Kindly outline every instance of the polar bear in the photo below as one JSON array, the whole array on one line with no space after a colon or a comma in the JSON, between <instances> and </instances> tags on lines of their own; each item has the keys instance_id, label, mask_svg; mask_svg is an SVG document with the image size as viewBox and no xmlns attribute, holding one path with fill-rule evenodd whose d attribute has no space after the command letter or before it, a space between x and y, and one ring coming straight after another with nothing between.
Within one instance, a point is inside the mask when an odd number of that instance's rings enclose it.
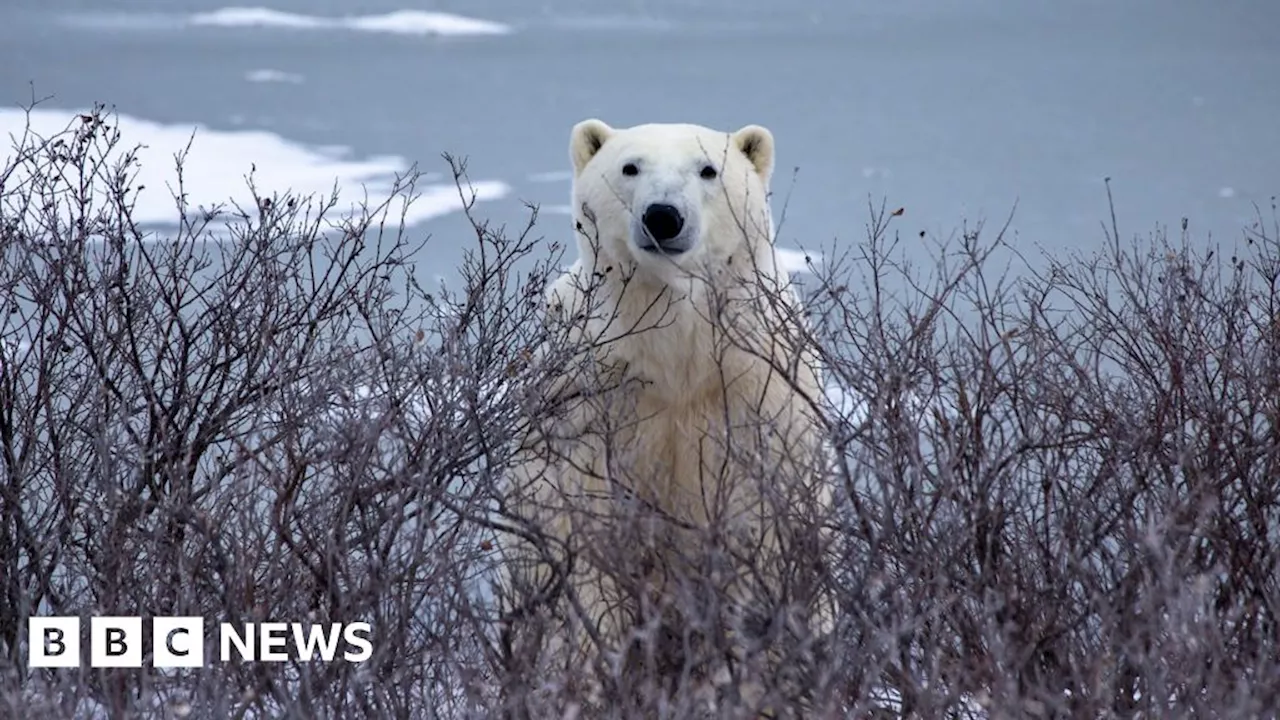
<instances>
[{"instance_id":1,"label":"polar bear","mask_svg":"<svg viewBox=\"0 0 1280 720\"><path fill-rule=\"evenodd\" d=\"M618 671L655 617L698 604L696 577L735 602L741 618L755 611L776 618L780 578L797 556L814 560L817 549L789 534L799 523L778 522L788 515L815 517L830 501L820 482L821 432L817 411L822 385L813 351L805 342L798 299L776 257L768 192L775 159L773 134L758 124L727 133L692 124L646 124L622 129L588 118L571 129L572 199L578 258L545 292L549 328L563 364L548 389L552 410L534 424L513 472L512 502L543 536L537 550L513 555L509 572L541 599L558 597L555 646L592 653Z\"/></svg>"}]
</instances>

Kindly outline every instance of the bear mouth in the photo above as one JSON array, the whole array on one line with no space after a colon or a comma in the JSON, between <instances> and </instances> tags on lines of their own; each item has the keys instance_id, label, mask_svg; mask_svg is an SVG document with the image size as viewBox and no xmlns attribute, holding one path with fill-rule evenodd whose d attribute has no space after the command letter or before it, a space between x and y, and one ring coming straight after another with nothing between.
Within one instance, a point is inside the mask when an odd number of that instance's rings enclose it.
<instances>
[{"instance_id":1,"label":"bear mouth","mask_svg":"<svg viewBox=\"0 0 1280 720\"><path fill-rule=\"evenodd\" d=\"M633 242L636 247L647 254L673 257L681 255L691 250L694 244L693 235L686 231L673 236L660 239L656 238L646 228L642 226L635 229L633 236Z\"/></svg>"},{"instance_id":2,"label":"bear mouth","mask_svg":"<svg viewBox=\"0 0 1280 720\"><path fill-rule=\"evenodd\" d=\"M688 251L689 247L684 243L680 242L675 239L660 243L647 237L638 244L639 249L647 253L668 256L675 256L680 255Z\"/></svg>"}]
</instances>

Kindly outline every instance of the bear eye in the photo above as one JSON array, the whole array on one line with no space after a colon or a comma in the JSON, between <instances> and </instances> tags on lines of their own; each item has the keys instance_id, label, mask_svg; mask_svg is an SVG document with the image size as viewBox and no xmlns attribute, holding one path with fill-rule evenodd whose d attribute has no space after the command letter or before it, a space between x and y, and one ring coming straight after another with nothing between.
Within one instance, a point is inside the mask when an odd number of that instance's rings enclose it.
<instances>
[{"instance_id":1,"label":"bear eye","mask_svg":"<svg viewBox=\"0 0 1280 720\"><path fill-rule=\"evenodd\" d=\"M707 180L713 180L718 176L718 172L714 166L710 165L705 165L700 172L700 178Z\"/></svg>"},{"instance_id":2,"label":"bear eye","mask_svg":"<svg viewBox=\"0 0 1280 720\"><path fill-rule=\"evenodd\" d=\"M628 163L623 166L622 171L623 175L628 176L636 176L639 171L637 166L633 163Z\"/></svg>"}]
</instances>

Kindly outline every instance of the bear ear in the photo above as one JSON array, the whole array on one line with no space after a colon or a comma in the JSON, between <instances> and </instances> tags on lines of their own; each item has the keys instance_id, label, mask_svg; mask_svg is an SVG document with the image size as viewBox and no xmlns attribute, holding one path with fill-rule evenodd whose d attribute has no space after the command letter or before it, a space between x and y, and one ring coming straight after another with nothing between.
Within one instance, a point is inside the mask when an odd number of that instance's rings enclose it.
<instances>
[{"instance_id":1,"label":"bear ear","mask_svg":"<svg viewBox=\"0 0 1280 720\"><path fill-rule=\"evenodd\" d=\"M734 146L746 156L751 163L762 180L767 184L771 176L774 162L774 140L772 134L767 128L757 125L748 125L733 133L732 140Z\"/></svg>"},{"instance_id":2,"label":"bear ear","mask_svg":"<svg viewBox=\"0 0 1280 720\"><path fill-rule=\"evenodd\" d=\"M573 128L571 133L570 154L575 176L581 173L587 164L614 132L613 128L600 120L592 118L577 123Z\"/></svg>"}]
</instances>

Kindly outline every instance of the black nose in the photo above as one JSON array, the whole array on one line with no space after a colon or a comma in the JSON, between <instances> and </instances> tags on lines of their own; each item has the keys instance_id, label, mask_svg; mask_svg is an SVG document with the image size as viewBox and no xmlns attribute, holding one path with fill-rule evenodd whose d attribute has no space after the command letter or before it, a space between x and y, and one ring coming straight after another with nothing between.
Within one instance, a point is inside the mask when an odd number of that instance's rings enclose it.
<instances>
[{"instance_id":1,"label":"black nose","mask_svg":"<svg viewBox=\"0 0 1280 720\"><path fill-rule=\"evenodd\" d=\"M668 204L652 204L647 207L642 218L643 225L656 242L660 244L677 236L683 228L683 217L677 208Z\"/></svg>"}]
</instances>

